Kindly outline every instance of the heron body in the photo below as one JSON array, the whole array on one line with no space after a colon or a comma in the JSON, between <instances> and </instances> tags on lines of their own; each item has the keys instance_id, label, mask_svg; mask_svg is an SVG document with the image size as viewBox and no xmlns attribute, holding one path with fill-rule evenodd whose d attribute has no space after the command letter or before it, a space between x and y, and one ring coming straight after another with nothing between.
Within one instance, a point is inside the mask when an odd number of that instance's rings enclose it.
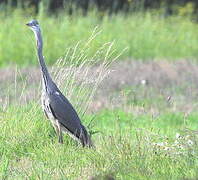
<instances>
[{"instance_id":1,"label":"heron body","mask_svg":"<svg viewBox=\"0 0 198 180\"><path fill-rule=\"evenodd\" d=\"M42 75L42 93L41 97L42 107L47 117L51 122L55 129L58 135L60 144L61 143L63 143L62 131L67 133L73 138L79 142L84 146L92 147L92 143L89 135L87 132L86 128L83 126L77 113L70 102L68 100L61 92L56 85L52 79L45 64L45 62L42 53L43 44L42 40L41 31L38 22L35 20L33 20L26 24L32 29L33 33L34 32L37 43L37 53Z\"/></svg>"}]
</instances>

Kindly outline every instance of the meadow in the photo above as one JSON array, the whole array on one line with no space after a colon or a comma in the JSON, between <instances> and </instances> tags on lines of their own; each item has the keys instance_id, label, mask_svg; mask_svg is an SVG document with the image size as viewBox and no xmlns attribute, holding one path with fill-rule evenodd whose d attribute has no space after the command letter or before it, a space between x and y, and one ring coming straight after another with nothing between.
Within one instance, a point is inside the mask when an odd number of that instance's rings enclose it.
<instances>
[{"instance_id":1,"label":"meadow","mask_svg":"<svg viewBox=\"0 0 198 180\"><path fill-rule=\"evenodd\" d=\"M94 11L85 17L60 15L56 17L48 17L41 13L35 18L39 20L42 27L44 38L44 52L45 58L50 67L50 71L61 89L76 108L83 122L93 134L92 138L96 147L92 149L83 148L69 137L64 135L64 144L58 144L55 132L43 113L40 104L40 78L35 51L35 44L33 34L25 25L31 17L25 17L23 12L16 11L9 15L0 14L2 21L0 21L0 82L1 86L0 99L0 179L90 179L94 180L127 179L198 179L198 131L197 94L198 86L196 85L198 77L197 52L198 35L197 24L188 18L180 17L172 17L164 18L152 12L143 14L105 16L101 18Z\"/></svg>"},{"instance_id":2,"label":"meadow","mask_svg":"<svg viewBox=\"0 0 198 180\"><path fill-rule=\"evenodd\" d=\"M116 51L120 52L126 49L122 54L121 59L126 59L130 57L141 60L156 59L164 59L175 60L183 58L196 59L197 55L198 29L197 24L187 17L172 17L165 18L154 12L142 13L138 13L130 15L119 14L110 16L104 15L101 18L96 12L92 12L87 16L75 15L71 17L61 13L58 17L53 17L48 18L45 14L41 13L33 17L27 13L24 13L20 11L14 11L8 15L0 12L1 23L0 36L1 47L0 50L0 66L4 66L15 63L15 64L27 66L33 64L37 64L36 57L32 53L34 50L34 40L30 32L25 25L29 20L35 18L40 21L44 35L45 48L44 48L46 59L51 65L59 58L64 56L67 48L72 47L78 42L84 42L89 38L96 27L98 32L101 32L90 45L89 54L86 55L90 57L105 43L114 41ZM105 55L101 56L101 60Z\"/></svg>"}]
</instances>

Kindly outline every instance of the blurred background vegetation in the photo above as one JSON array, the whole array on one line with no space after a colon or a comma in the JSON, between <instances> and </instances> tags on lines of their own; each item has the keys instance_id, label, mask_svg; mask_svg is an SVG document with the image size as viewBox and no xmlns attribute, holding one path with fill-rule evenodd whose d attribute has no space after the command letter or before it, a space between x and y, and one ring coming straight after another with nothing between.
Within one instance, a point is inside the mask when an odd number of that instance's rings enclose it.
<instances>
[{"instance_id":1,"label":"blurred background vegetation","mask_svg":"<svg viewBox=\"0 0 198 180\"><path fill-rule=\"evenodd\" d=\"M79 9L85 14L91 9L94 7L99 11L102 12L106 12L110 14L115 13L117 13L121 11L126 13L137 12L135 11L154 9L163 9L166 16L167 15L178 14L182 15L189 14L193 14L192 13L197 15L198 11L198 1L196 0L140 0L107 0L109 1L103 0L41 0L0 0L1 5L10 6L14 8L18 8L27 9L31 8L35 13L39 13L39 4L42 3L44 4L46 10L51 13L54 13L60 10L66 11L70 14L75 13L76 10Z\"/></svg>"},{"instance_id":2,"label":"blurred background vegetation","mask_svg":"<svg viewBox=\"0 0 198 180\"><path fill-rule=\"evenodd\" d=\"M98 49L105 43L113 41L117 53L121 52L126 48L119 60L132 59L139 60L162 59L170 60L187 59L197 60L198 54L198 27L197 23L198 17L198 1L192 0L166 0L168 1L157 0L63 0L0 0L0 40L1 44L0 49L0 67L15 64L24 65L37 64L35 52L35 46L32 34L24 24L32 18L38 19L42 27L44 39L44 53L48 63L53 64L59 58L65 56L65 52L67 52L67 48L74 47L79 41L83 45L91 35L95 27L98 27L98 31L101 31L92 42L89 47L88 57L92 57ZM101 53L100 57L102 60L105 55ZM81 46L77 50L81 51Z\"/></svg>"}]
</instances>

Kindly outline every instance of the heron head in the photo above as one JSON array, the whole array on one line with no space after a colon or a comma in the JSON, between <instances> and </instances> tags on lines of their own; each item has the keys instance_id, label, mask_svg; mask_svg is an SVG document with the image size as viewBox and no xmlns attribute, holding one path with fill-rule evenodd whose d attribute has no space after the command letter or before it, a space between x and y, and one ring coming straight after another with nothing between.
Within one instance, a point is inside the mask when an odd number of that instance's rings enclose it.
<instances>
[{"instance_id":1,"label":"heron head","mask_svg":"<svg viewBox=\"0 0 198 180\"><path fill-rule=\"evenodd\" d=\"M32 20L25 25L29 26L33 31L38 31L40 29L39 26L38 21L36 20Z\"/></svg>"}]
</instances>

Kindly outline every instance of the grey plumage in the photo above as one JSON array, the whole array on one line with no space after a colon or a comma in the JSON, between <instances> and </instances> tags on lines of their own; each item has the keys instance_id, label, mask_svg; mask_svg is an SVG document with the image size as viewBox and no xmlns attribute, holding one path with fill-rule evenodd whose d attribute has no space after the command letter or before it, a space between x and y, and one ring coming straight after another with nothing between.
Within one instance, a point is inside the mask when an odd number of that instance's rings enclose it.
<instances>
[{"instance_id":1,"label":"grey plumage","mask_svg":"<svg viewBox=\"0 0 198 180\"><path fill-rule=\"evenodd\" d=\"M63 141L62 132L66 132L72 137L78 141L84 146L92 147L92 143L89 135L87 132L86 128L81 124L80 119L77 113L71 104L68 100L61 92L51 78L46 66L45 63L42 53L43 44L42 40L41 31L38 22L35 20L33 20L26 24L26 25L30 27L32 30L34 32L37 44L37 50L38 58L40 65L42 76L42 97L41 95L42 106L45 113L48 118L52 123L58 135L60 144L64 142Z\"/></svg>"}]
</instances>

